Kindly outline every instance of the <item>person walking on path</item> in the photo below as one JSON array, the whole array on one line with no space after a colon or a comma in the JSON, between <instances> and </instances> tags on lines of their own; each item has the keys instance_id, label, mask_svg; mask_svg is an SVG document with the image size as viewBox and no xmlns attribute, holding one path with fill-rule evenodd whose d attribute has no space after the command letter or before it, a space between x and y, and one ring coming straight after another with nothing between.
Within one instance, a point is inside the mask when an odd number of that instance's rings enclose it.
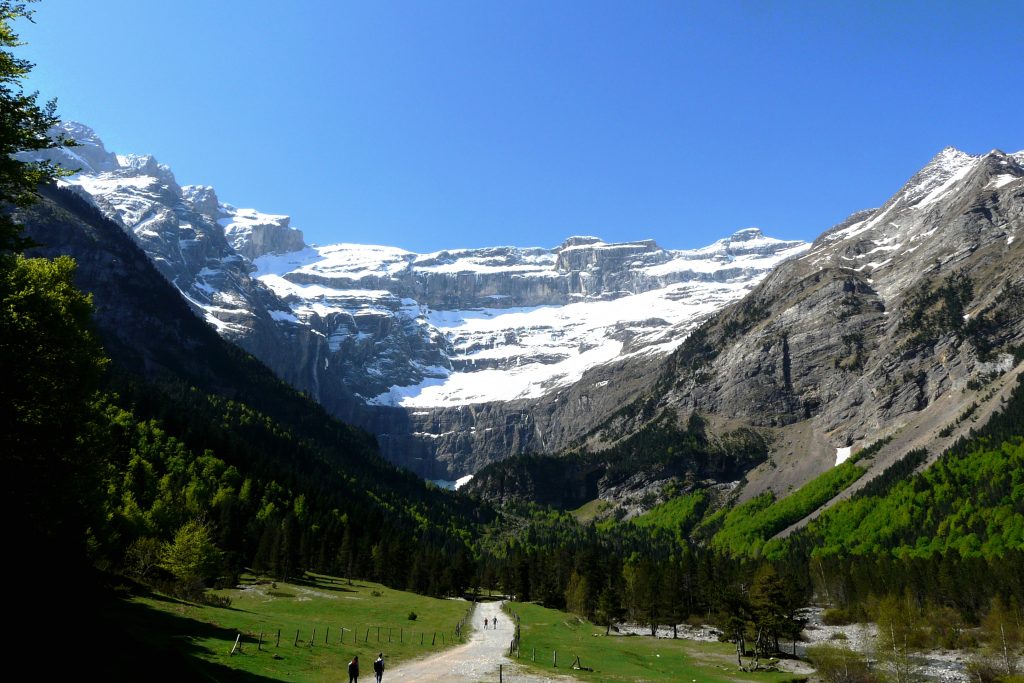
<instances>
[{"instance_id":1,"label":"person walking on path","mask_svg":"<svg viewBox=\"0 0 1024 683\"><path fill-rule=\"evenodd\" d=\"M383 675L384 669L384 663L383 654L379 652L378 658L374 661L373 666L374 671L376 680L376 683L381 683Z\"/></svg>"},{"instance_id":2,"label":"person walking on path","mask_svg":"<svg viewBox=\"0 0 1024 683\"><path fill-rule=\"evenodd\" d=\"M355 656L350 662L348 666L349 683L358 683L359 667L358 656Z\"/></svg>"}]
</instances>

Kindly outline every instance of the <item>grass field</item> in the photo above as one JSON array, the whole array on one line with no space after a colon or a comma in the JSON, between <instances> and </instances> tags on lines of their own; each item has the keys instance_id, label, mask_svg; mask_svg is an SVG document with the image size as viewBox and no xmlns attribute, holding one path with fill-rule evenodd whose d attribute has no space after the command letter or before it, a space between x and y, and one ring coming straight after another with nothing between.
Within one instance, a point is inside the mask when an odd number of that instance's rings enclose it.
<instances>
[{"instance_id":1,"label":"grass field","mask_svg":"<svg viewBox=\"0 0 1024 683\"><path fill-rule=\"evenodd\" d=\"M707 643L636 636L605 636L603 627L595 626L567 613L524 603L508 603L508 609L518 614L521 620L520 664L540 670L567 674L584 681L678 681L706 683L750 682L771 683L802 681L807 677L792 674L767 672L747 673L737 671L734 646L722 643ZM582 666L592 668L593 672L575 671L569 669L577 655ZM552 668L552 651L558 652L558 669ZM536 650L536 662L531 661Z\"/></svg>"},{"instance_id":2,"label":"grass field","mask_svg":"<svg viewBox=\"0 0 1024 683\"><path fill-rule=\"evenodd\" d=\"M382 650L389 666L432 653L458 642L454 629L469 607L467 602L435 599L356 580L352 586L329 577L309 576L302 583L249 583L237 589L214 591L217 595L232 598L228 608L197 605L159 596L135 597L127 607L148 639L164 642L164 647L203 660L201 670L220 672L236 670L236 680L340 681L350 659L358 654L363 676L372 681L372 662ZM242 654L229 655L238 633L243 635ZM258 637L263 632L263 646L258 650ZM410 612L416 612L416 620L409 620Z\"/></svg>"},{"instance_id":3,"label":"grass field","mask_svg":"<svg viewBox=\"0 0 1024 683\"><path fill-rule=\"evenodd\" d=\"M586 523L594 520L597 516L611 507L611 504L599 498L591 501L570 512L580 523Z\"/></svg>"}]
</instances>

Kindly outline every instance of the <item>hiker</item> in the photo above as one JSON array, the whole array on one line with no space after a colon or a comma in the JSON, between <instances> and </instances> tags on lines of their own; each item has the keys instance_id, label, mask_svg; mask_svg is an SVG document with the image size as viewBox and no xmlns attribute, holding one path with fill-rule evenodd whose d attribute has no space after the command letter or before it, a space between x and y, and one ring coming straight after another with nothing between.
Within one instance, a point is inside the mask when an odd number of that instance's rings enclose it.
<instances>
[{"instance_id":1,"label":"hiker","mask_svg":"<svg viewBox=\"0 0 1024 683\"><path fill-rule=\"evenodd\" d=\"M487 629L489 622L488 618L485 617L485 629Z\"/></svg>"},{"instance_id":2,"label":"hiker","mask_svg":"<svg viewBox=\"0 0 1024 683\"><path fill-rule=\"evenodd\" d=\"M348 665L349 683L358 683L359 667L358 656L354 656Z\"/></svg>"},{"instance_id":3,"label":"hiker","mask_svg":"<svg viewBox=\"0 0 1024 683\"><path fill-rule=\"evenodd\" d=\"M495 630L496 630L497 626L497 621L496 617L492 619L492 625Z\"/></svg>"},{"instance_id":4,"label":"hiker","mask_svg":"<svg viewBox=\"0 0 1024 683\"><path fill-rule=\"evenodd\" d=\"M384 666L383 653L379 653L378 658L374 661L373 666L374 671L376 679L376 683L381 683L384 670Z\"/></svg>"}]
</instances>

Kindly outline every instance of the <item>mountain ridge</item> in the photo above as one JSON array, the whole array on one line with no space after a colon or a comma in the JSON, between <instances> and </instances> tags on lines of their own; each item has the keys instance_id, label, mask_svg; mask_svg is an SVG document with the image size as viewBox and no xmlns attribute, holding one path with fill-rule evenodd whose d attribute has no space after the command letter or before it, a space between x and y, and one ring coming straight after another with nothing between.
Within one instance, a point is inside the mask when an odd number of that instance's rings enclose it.
<instances>
[{"instance_id":1,"label":"mountain ridge","mask_svg":"<svg viewBox=\"0 0 1024 683\"><path fill-rule=\"evenodd\" d=\"M885 440L865 463L869 472L849 490L864 486L911 450L927 449L926 466L977 420L996 412L1020 369L1020 347L1024 343L1023 254L1017 237L1024 224L1024 171L1016 154L969 155L950 148L941 152L878 209L859 212L820 235L805 254L780 264L743 300L724 309L693 333L671 356L656 387L589 436L589 448L600 449L630 436L658 412L699 413L714 432L746 426L762 431L772 444L769 459L746 475L736 500L748 500L768 490L781 496L836 465L853 451Z\"/></svg>"},{"instance_id":2,"label":"mountain ridge","mask_svg":"<svg viewBox=\"0 0 1024 683\"><path fill-rule=\"evenodd\" d=\"M596 237L572 236L553 248L494 247L415 254L392 247L308 246L286 216L266 214L222 203L211 186L179 185L170 169L150 157L109 153L93 130L68 122L63 131L85 144L55 153L58 161L83 172L64 181L128 230L195 310L222 335L264 360L280 377L320 401L333 414L374 431L390 458L425 475L455 478L508 453L558 449L580 435L588 422L639 388L639 380L611 381L617 371L650 376L650 358L667 354L688 330L714 309L739 297L779 261L807 248L802 242L775 240L750 227L698 250L665 250L650 240L613 244ZM577 393L583 412L558 405L564 392ZM572 387L591 375L589 394Z\"/></svg>"}]
</instances>

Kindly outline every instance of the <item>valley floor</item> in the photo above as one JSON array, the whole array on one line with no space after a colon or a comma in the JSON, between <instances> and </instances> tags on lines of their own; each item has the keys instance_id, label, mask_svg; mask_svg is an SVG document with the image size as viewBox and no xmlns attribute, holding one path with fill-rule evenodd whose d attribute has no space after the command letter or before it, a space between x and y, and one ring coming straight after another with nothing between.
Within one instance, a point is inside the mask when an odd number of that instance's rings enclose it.
<instances>
[{"instance_id":1,"label":"valley floor","mask_svg":"<svg viewBox=\"0 0 1024 683\"><path fill-rule=\"evenodd\" d=\"M421 660L410 662L387 672L384 678L389 681L423 682L442 681L455 683L499 680L499 664L502 668L501 680L517 683L550 683L554 681L570 683L576 680L568 676L540 674L527 671L504 657L514 634L514 623L502 610L500 602L485 602L478 605L472 618L473 632L469 642L463 645ZM490 625L497 618L497 628L484 628L484 619Z\"/></svg>"},{"instance_id":2,"label":"valley floor","mask_svg":"<svg viewBox=\"0 0 1024 683\"><path fill-rule=\"evenodd\" d=\"M874 641L877 635L877 626L869 623L856 623L840 625L825 625L822 620L823 609L816 607L806 609L804 613L807 623L801 638L796 644L796 655L805 659L808 648L821 644L847 647L870 658L874 655ZM966 668L971 653L961 650L946 650L936 649L919 653L913 659L917 666L916 672L927 680L943 683L966 683L971 680ZM682 623L677 630L679 639L707 642L717 642L718 631L711 627L695 627ZM804 659L779 661L779 668L797 674L811 674L815 670ZM634 624L623 624L619 626L619 632L649 637L651 631L646 625ZM657 639L671 639L673 634L670 626L660 626L657 631ZM784 649L789 650L791 643L783 643Z\"/></svg>"}]
</instances>

